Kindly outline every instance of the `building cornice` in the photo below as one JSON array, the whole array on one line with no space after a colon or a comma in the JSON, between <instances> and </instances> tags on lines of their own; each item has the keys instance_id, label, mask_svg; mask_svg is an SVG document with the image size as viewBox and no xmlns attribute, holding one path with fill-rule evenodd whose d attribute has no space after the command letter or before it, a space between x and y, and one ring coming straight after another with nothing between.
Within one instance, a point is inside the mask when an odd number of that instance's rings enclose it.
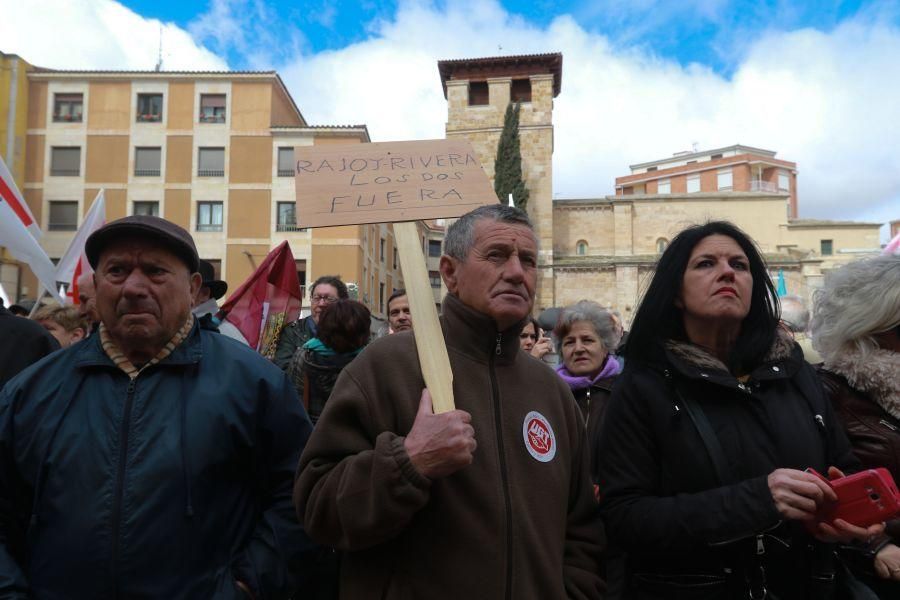
<instances>
[{"instance_id":1,"label":"building cornice","mask_svg":"<svg viewBox=\"0 0 900 600\"><path fill-rule=\"evenodd\" d=\"M517 77L525 77L542 74L548 74L553 76L553 97L558 96L561 90L562 60L564 56L560 53L548 53L544 54L518 55L507 56L444 60L438 61L438 68L445 99L447 95L447 83L452 80L465 80L484 81L491 79Z\"/></svg>"},{"instance_id":2,"label":"building cornice","mask_svg":"<svg viewBox=\"0 0 900 600\"><path fill-rule=\"evenodd\" d=\"M617 188L655 180L664 179L674 176L688 175L721 168L725 168L740 164L765 164L771 166L789 169L796 173L796 164L792 162L749 154L743 154L687 165L680 165L666 169L617 177L615 183Z\"/></svg>"},{"instance_id":3,"label":"building cornice","mask_svg":"<svg viewBox=\"0 0 900 600\"><path fill-rule=\"evenodd\" d=\"M753 154L773 158L778 154L774 151L737 144L732 146L698 152L690 152L673 156L668 158L630 165L629 169L636 169L656 166L677 160L688 160L703 157L710 155L734 151L743 154Z\"/></svg>"}]
</instances>

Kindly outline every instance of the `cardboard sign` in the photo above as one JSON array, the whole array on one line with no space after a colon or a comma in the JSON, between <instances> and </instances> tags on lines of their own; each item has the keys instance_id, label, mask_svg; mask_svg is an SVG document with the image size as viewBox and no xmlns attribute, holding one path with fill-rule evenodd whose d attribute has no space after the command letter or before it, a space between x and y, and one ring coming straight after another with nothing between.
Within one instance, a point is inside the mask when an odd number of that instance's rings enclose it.
<instances>
[{"instance_id":1,"label":"cardboard sign","mask_svg":"<svg viewBox=\"0 0 900 600\"><path fill-rule=\"evenodd\" d=\"M497 197L469 142L461 139L435 140L294 147L294 161L298 227L311 227L413 221L427 219L458 217L481 205L497 203Z\"/></svg>"}]
</instances>

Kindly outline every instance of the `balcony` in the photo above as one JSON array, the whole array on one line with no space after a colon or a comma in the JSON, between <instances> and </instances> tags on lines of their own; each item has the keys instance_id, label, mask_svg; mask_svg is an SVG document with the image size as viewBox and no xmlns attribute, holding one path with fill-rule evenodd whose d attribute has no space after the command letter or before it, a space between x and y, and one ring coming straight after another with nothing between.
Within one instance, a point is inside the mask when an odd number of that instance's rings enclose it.
<instances>
[{"instance_id":1,"label":"balcony","mask_svg":"<svg viewBox=\"0 0 900 600\"><path fill-rule=\"evenodd\" d=\"M198 223L195 229L199 232L222 232L222 223Z\"/></svg>"},{"instance_id":2,"label":"balcony","mask_svg":"<svg viewBox=\"0 0 900 600\"><path fill-rule=\"evenodd\" d=\"M224 170L202 169L198 170L198 177L224 177Z\"/></svg>"},{"instance_id":3,"label":"balcony","mask_svg":"<svg viewBox=\"0 0 900 600\"><path fill-rule=\"evenodd\" d=\"M278 169L278 177L291 177L295 175L295 173L293 169Z\"/></svg>"},{"instance_id":4,"label":"balcony","mask_svg":"<svg viewBox=\"0 0 900 600\"><path fill-rule=\"evenodd\" d=\"M770 182L764 181L752 180L750 183L750 191L754 192L773 193L771 194L779 193L779 190L777 184Z\"/></svg>"},{"instance_id":5,"label":"balcony","mask_svg":"<svg viewBox=\"0 0 900 600\"><path fill-rule=\"evenodd\" d=\"M50 173L51 176L79 176L81 170L77 168L74 169L64 168L51 168Z\"/></svg>"},{"instance_id":6,"label":"balcony","mask_svg":"<svg viewBox=\"0 0 900 600\"><path fill-rule=\"evenodd\" d=\"M156 177L161 175L160 169L135 169L134 175L138 177Z\"/></svg>"},{"instance_id":7,"label":"balcony","mask_svg":"<svg viewBox=\"0 0 900 600\"><path fill-rule=\"evenodd\" d=\"M303 232L308 228L299 227L294 223L278 223L276 226L276 232Z\"/></svg>"}]
</instances>

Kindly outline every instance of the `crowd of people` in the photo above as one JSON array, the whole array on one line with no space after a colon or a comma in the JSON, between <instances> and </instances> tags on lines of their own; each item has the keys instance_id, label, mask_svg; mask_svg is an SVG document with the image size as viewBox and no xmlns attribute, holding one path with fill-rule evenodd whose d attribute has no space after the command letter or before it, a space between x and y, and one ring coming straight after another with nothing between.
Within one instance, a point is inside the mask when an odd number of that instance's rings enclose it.
<instances>
[{"instance_id":1,"label":"crowd of people","mask_svg":"<svg viewBox=\"0 0 900 600\"><path fill-rule=\"evenodd\" d=\"M447 229L439 270L447 290L439 317L452 369L455 410L435 413L420 368L408 296L399 289L388 299L386 331L373 335L371 314L336 274L319 277L309 288L310 314L283 328L273 360L262 358L216 310L228 287L199 256L190 233L159 217L135 216L113 221L90 235L85 250L93 272L78 281L78 307L45 305L30 318L0 312L0 598L252 598L727 599L900 598L900 519L861 524L822 518L838 497L828 480L882 466L900 478L900 255L854 261L827 274L810 311L799 296L779 297L754 241L730 223L718 221L686 228L665 249L627 332L620 314L587 298L564 308L544 328L532 316L538 268L538 241L526 213L500 204L477 208Z\"/></svg>"}]
</instances>

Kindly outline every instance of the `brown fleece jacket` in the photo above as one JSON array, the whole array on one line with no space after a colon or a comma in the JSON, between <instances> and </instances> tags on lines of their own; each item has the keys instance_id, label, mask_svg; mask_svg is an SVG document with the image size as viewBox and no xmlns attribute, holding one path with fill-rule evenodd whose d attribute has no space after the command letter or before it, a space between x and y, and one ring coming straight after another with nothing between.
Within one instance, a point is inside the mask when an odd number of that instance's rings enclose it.
<instances>
[{"instance_id":1,"label":"brown fleece jacket","mask_svg":"<svg viewBox=\"0 0 900 600\"><path fill-rule=\"evenodd\" d=\"M377 340L343 371L302 456L294 489L294 503L307 532L315 541L342 549L341 598L422 599L600 599L603 589L598 560L605 539L593 498L584 428L571 392L549 367L519 351L518 326L499 334L492 320L448 295L443 304L442 325L453 371L456 408L470 412L478 446L472 464L443 479L429 480L415 470L403 445L404 435L411 429L424 385L412 334L405 332Z\"/></svg>"}]
</instances>

